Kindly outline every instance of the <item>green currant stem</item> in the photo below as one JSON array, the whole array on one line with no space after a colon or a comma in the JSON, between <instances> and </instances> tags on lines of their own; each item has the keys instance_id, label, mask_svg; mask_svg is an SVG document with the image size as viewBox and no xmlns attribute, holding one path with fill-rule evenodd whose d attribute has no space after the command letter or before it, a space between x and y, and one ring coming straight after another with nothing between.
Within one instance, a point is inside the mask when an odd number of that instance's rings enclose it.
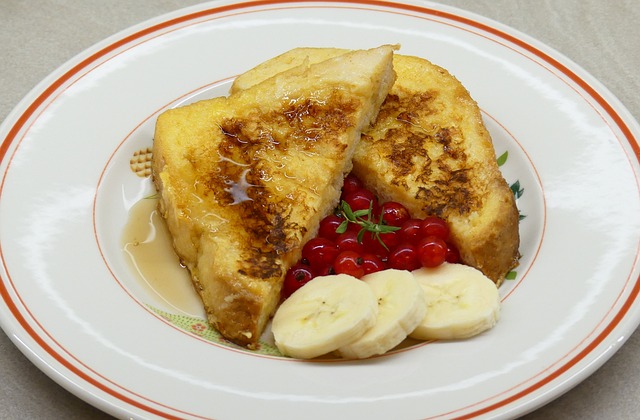
<instances>
[{"instance_id":1,"label":"green currant stem","mask_svg":"<svg viewBox=\"0 0 640 420\"><path fill-rule=\"evenodd\" d=\"M357 236L358 242L362 243L363 236L367 232L371 232L376 239L381 243L384 248L388 250L388 248L380 237L380 234L392 232L401 229L398 227L385 225L382 219L382 215L380 216L380 220L377 222L372 221L373 202L371 202L369 208L365 210L365 209L353 211L348 203L342 200L340 207L340 210L345 220L338 228L335 232L340 233L344 233L347 229L349 223L353 223L358 224L361 228Z\"/></svg>"}]
</instances>

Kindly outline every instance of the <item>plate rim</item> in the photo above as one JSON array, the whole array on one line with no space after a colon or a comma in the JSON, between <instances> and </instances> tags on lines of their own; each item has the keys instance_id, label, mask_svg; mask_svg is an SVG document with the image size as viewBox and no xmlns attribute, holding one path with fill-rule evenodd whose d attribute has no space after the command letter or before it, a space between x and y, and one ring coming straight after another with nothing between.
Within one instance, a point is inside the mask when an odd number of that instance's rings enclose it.
<instances>
[{"instance_id":1,"label":"plate rim","mask_svg":"<svg viewBox=\"0 0 640 420\"><path fill-rule=\"evenodd\" d=\"M427 2L422 5L411 3L397 3L392 1L360 0L341 1L257 0L238 2L217 2L205 3L171 12L130 27L90 47L69 60L46 77L23 98L0 125L1 130L11 125L0 146L0 162L4 163L12 157L11 148L20 144L19 135L32 117L58 89L88 66L126 45L168 28L205 17L242 9L283 5L287 8L297 4L313 5L326 4L331 6L350 5L397 9L421 15L434 15L485 31L514 44L550 64L586 92L607 114L621 132L632 153L628 153L630 159L640 160L640 147L631 127L637 126L637 122L622 103L604 86L574 62L555 50L503 24L461 9ZM623 304L604 330L597 335L587 347L551 375L509 398L469 414L470 417L487 413L519 399L522 393L528 394L550 383L577 364L607 339L625 318L640 293L640 276ZM98 383L74 366L70 364L40 337L24 319L6 287L4 276L0 286L0 295L13 316L34 341L59 363L72 372L108 394L153 414L153 407L144 406ZM95 398L87 399L62 383L66 377L60 372L50 372L51 366L35 356L30 356L25 350L32 350L17 344L17 337L5 330L14 343L30 360L37 359L41 363L35 363L42 370L76 395L97 406ZM586 368L579 372L587 376L592 373L615 353L610 351ZM5 257L0 244L0 255L5 268ZM5 169L0 187L3 188L6 174ZM6 319L1 319L3 330L7 324ZM633 273L633 269L628 276L631 282ZM637 256L633 266L637 266L638 260ZM534 390L525 392L534 386ZM61 377L53 377L54 373Z\"/></svg>"}]
</instances>

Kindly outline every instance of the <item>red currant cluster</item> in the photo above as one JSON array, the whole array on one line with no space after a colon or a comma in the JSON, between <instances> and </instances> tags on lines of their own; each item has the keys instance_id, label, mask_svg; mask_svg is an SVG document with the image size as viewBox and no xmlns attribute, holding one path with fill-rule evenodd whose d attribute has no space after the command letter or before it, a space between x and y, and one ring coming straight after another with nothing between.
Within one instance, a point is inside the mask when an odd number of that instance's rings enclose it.
<instances>
[{"instance_id":1,"label":"red currant cluster","mask_svg":"<svg viewBox=\"0 0 640 420\"><path fill-rule=\"evenodd\" d=\"M412 218L406 207L396 202L388 202L380 203L372 192L366 189L358 178L351 174L346 177L341 196L341 204L336 214L329 215L320 222L318 236L307 242L303 248L301 261L290 268L286 275L282 291L282 297L286 298L314 277L331 274L347 274L359 278L366 274L390 268L410 271L423 267L436 267L444 262L457 263L460 259L458 251L454 245L449 242L449 226L443 219L433 216L429 216L423 219Z\"/></svg>"}]
</instances>

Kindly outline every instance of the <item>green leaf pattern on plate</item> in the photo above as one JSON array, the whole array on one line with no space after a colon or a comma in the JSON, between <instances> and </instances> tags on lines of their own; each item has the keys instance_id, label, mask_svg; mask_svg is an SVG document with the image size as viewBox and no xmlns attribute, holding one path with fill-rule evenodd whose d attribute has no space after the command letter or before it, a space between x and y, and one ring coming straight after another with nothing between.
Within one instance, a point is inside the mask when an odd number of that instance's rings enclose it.
<instances>
[{"instance_id":1,"label":"green leaf pattern on plate","mask_svg":"<svg viewBox=\"0 0 640 420\"><path fill-rule=\"evenodd\" d=\"M220 344L252 353L274 356L284 357L275 346L260 340L257 350L250 350L235 344L225 339L203 318L175 314L163 311L154 307L147 305L153 312L178 328L187 332L198 336L208 341Z\"/></svg>"},{"instance_id":2,"label":"green leaf pattern on plate","mask_svg":"<svg viewBox=\"0 0 640 420\"><path fill-rule=\"evenodd\" d=\"M515 198L517 199L521 197L525 189L521 188L519 180L516 180L510 187L510 188L514 194Z\"/></svg>"},{"instance_id":3,"label":"green leaf pattern on plate","mask_svg":"<svg viewBox=\"0 0 640 420\"><path fill-rule=\"evenodd\" d=\"M517 271L512 271L508 272L506 276L505 275L505 280L514 280L517 276Z\"/></svg>"},{"instance_id":4,"label":"green leaf pattern on plate","mask_svg":"<svg viewBox=\"0 0 640 420\"><path fill-rule=\"evenodd\" d=\"M505 151L504 153L497 158L497 162L498 166L501 166L505 164L508 158L508 151Z\"/></svg>"},{"instance_id":5,"label":"green leaf pattern on plate","mask_svg":"<svg viewBox=\"0 0 640 420\"><path fill-rule=\"evenodd\" d=\"M517 201L523 194L525 189L521 185L519 180L517 180L509 186ZM501 155L497 157L497 163L499 167L504 165L507 162L509 154L508 151L504 151ZM517 271L511 271L505 276L505 280L514 280L517 276ZM526 218L526 216L519 212L519 222Z\"/></svg>"}]
</instances>

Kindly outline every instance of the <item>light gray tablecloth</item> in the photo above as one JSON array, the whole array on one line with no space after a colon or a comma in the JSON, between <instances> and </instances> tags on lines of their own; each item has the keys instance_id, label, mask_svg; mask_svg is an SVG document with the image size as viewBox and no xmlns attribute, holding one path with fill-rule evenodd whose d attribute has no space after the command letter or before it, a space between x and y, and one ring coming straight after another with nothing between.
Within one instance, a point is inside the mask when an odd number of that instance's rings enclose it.
<instances>
[{"instance_id":1,"label":"light gray tablecloth","mask_svg":"<svg viewBox=\"0 0 640 420\"><path fill-rule=\"evenodd\" d=\"M61 64L95 43L129 26L170 11L200 2L192 0L1 0L0 5L0 119L4 119L10 111L30 89ZM555 48L582 66L612 91L636 118L640 118L640 3L636 0L599 1L595 0L449 0L441 2L477 13L513 27ZM640 333L636 333L601 369L563 396L527 416L528 419L640 419ZM102 419L111 418L66 391L41 372L20 353L5 334L0 333L0 419Z\"/></svg>"}]
</instances>

